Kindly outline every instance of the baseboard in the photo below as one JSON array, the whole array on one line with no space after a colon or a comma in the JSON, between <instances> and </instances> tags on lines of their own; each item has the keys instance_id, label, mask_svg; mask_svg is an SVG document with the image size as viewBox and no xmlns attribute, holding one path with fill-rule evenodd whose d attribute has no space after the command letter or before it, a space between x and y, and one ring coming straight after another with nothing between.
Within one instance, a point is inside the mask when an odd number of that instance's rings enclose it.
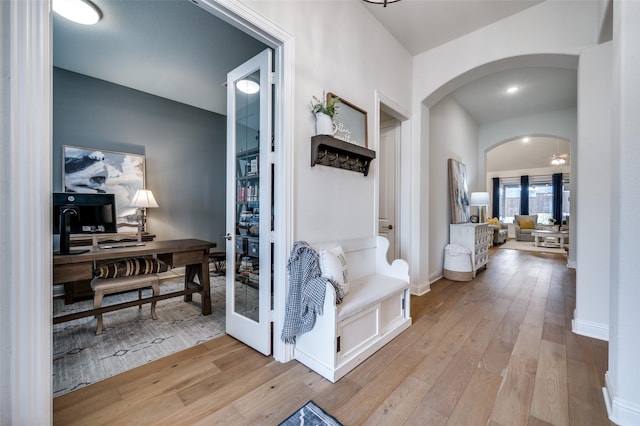
<instances>
[{"instance_id":1,"label":"baseboard","mask_svg":"<svg viewBox=\"0 0 640 426\"><path fill-rule=\"evenodd\" d=\"M430 292L430 283L415 284L413 283L412 282L410 291L412 296L421 296L429 292Z\"/></svg>"},{"instance_id":2,"label":"baseboard","mask_svg":"<svg viewBox=\"0 0 640 426\"><path fill-rule=\"evenodd\" d=\"M567 267L572 269L576 269L577 265L576 266L576 261L570 260L568 260L567 263Z\"/></svg>"},{"instance_id":3,"label":"baseboard","mask_svg":"<svg viewBox=\"0 0 640 426\"><path fill-rule=\"evenodd\" d=\"M596 323L582 320L574 319L572 321L572 331L577 334L596 339L605 341L609 341L609 328L607 324ZM575 318L575 312L574 315Z\"/></svg>"},{"instance_id":4,"label":"baseboard","mask_svg":"<svg viewBox=\"0 0 640 426\"><path fill-rule=\"evenodd\" d=\"M609 420L619 425L636 425L640 424L640 406L636 404L623 400L620 398L615 396L615 390L609 378L608 371L605 375L605 386L603 389L603 394Z\"/></svg>"}]
</instances>

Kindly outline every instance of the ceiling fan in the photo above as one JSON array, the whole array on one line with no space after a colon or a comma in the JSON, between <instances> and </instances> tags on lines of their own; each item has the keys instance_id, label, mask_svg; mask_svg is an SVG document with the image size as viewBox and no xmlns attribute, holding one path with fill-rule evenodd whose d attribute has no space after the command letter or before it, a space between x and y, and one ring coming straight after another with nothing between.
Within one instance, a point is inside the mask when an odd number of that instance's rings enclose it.
<instances>
[{"instance_id":1,"label":"ceiling fan","mask_svg":"<svg viewBox=\"0 0 640 426\"><path fill-rule=\"evenodd\" d=\"M552 155L551 164L554 165L562 165L566 163L569 157L569 154L559 154L557 153Z\"/></svg>"},{"instance_id":2,"label":"ceiling fan","mask_svg":"<svg viewBox=\"0 0 640 426\"><path fill-rule=\"evenodd\" d=\"M556 153L552 155L551 161L551 165L558 166L563 165L567 162L569 158L569 154L567 153L560 154L559 151L559 140L556 140L557 147L556 148Z\"/></svg>"}]
</instances>

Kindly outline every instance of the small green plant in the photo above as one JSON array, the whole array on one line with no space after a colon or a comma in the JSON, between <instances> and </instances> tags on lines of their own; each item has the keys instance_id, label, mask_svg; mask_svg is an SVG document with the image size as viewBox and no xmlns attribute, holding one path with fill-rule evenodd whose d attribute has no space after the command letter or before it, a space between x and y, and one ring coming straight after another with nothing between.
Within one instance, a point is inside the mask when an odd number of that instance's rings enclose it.
<instances>
[{"instance_id":1,"label":"small green plant","mask_svg":"<svg viewBox=\"0 0 640 426\"><path fill-rule=\"evenodd\" d=\"M310 104L311 111L313 114L318 113L323 113L333 118L339 107L340 99L337 97L332 97L327 103L326 98L324 91L321 99L313 95Z\"/></svg>"}]
</instances>

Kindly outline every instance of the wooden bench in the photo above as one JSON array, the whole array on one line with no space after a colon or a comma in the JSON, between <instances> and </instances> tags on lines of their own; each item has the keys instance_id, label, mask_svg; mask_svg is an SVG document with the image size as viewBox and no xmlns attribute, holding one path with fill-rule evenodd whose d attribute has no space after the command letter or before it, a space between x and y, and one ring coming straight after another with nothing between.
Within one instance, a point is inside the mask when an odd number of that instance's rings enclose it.
<instances>
[{"instance_id":1,"label":"wooden bench","mask_svg":"<svg viewBox=\"0 0 640 426\"><path fill-rule=\"evenodd\" d=\"M145 274L116 278L94 278L91 282L91 287L94 292L94 309L101 307L104 295L116 293L131 290L138 289L138 299L141 300L141 292L143 288L151 287L153 292L153 296L157 296L160 294L159 287L159 280L157 274ZM97 324L96 335L102 334L103 322L102 313L96 314ZM151 315L153 320L157 320L156 309L156 300L151 303Z\"/></svg>"},{"instance_id":2,"label":"wooden bench","mask_svg":"<svg viewBox=\"0 0 640 426\"><path fill-rule=\"evenodd\" d=\"M331 243L311 244L315 250L327 249L340 245L345 253L350 278L349 291L341 304L336 305L336 294L332 285L327 285L322 315L317 316L314 328L309 332L298 336L296 340L294 356L299 361L334 383L406 329L411 325L410 308L410 288L408 265L404 260L397 259L390 266L386 259L386 255L389 244L385 237L372 237L363 239L340 241Z\"/></svg>"}]
</instances>

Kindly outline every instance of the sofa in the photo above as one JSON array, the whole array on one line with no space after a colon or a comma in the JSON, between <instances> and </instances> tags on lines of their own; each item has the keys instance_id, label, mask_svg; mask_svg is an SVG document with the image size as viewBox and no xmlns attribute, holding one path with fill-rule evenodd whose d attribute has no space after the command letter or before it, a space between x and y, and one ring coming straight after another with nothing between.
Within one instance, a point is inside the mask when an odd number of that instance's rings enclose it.
<instances>
[{"instance_id":1,"label":"sofa","mask_svg":"<svg viewBox=\"0 0 640 426\"><path fill-rule=\"evenodd\" d=\"M535 239L531 234L538 229L537 220L538 222L538 215L536 214L534 215L514 215L514 221L515 237L517 241L534 241Z\"/></svg>"}]
</instances>

